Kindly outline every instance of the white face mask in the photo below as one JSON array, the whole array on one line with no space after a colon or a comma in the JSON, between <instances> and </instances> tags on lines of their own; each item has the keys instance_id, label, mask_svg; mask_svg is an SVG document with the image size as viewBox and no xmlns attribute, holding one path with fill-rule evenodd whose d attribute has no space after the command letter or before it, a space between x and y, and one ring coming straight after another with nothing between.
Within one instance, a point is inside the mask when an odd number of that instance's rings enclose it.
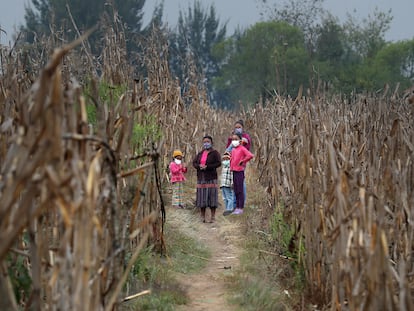
<instances>
[{"instance_id":1,"label":"white face mask","mask_svg":"<svg viewBox=\"0 0 414 311\"><path fill-rule=\"evenodd\" d=\"M232 140L232 143L233 147L238 147L240 145L240 141L238 140Z\"/></svg>"},{"instance_id":2,"label":"white face mask","mask_svg":"<svg viewBox=\"0 0 414 311\"><path fill-rule=\"evenodd\" d=\"M178 165L179 165L183 162L182 161L178 159L174 159L174 162Z\"/></svg>"},{"instance_id":3,"label":"white face mask","mask_svg":"<svg viewBox=\"0 0 414 311\"><path fill-rule=\"evenodd\" d=\"M223 160L223 164L224 166L228 166L230 164L230 160Z\"/></svg>"}]
</instances>

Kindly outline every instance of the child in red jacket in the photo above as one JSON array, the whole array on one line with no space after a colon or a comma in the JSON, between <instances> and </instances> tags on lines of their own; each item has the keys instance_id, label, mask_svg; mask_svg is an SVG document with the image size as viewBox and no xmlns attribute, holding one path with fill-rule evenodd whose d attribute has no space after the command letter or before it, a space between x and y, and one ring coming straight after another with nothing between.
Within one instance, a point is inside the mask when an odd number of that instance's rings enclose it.
<instances>
[{"instance_id":1,"label":"child in red jacket","mask_svg":"<svg viewBox=\"0 0 414 311\"><path fill-rule=\"evenodd\" d=\"M253 154L242 145L242 136L239 134L232 134L232 147L230 164L230 168L233 173L233 182L234 192L236 199L236 207L232 214L242 214L244 206L245 201L244 188L244 173L247 162L248 162L253 158Z\"/></svg>"},{"instance_id":2,"label":"child in red jacket","mask_svg":"<svg viewBox=\"0 0 414 311\"><path fill-rule=\"evenodd\" d=\"M173 160L170 164L169 167L172 186L172 206L176 208L184 208L183 199L183 183L186 179L184 175L187 171L187 168L182 162L183 153L179 150L175 150L173 153Z\"/></svg>"}]
</instances>

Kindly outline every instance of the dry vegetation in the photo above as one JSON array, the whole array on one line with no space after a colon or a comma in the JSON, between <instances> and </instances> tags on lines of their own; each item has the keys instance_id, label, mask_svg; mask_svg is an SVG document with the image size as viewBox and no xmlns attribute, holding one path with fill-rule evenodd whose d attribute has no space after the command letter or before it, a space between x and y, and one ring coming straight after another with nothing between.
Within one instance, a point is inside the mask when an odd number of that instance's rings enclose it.
<instances>
[{"instance_id":1,"label":"dry vegetation","mask_svg":"<svg viewBox=\"0 0 414 311\"><path fill-rule=\"evenodd\" d=\"M292 238L298 260L304 268L308 298L320 307L324 306L334 310L413 310L413 280L414 264L413 260L414 174L413 158L414 150L413 107L401 100L394 94L390 97L382 94L378 97L357 97L350 101L320 98L312 100L287 101L278 97L263 106L258 106L248 112L248 118L253 127L257 169L262 172L260 180L272 195L274 204L294 230Z\"/></svg>"},{"instance_id":2,"label":"dry vegetation","mask_svg":"<svg viewBox=\"0 0 414 311\"><path fill-rule=\"evenodd\" d=\"M163 141L135 141L134 125L139 122L144 128L147 124L145 106L158 90L144 90L137 84L118 98L103 99L99 92L100 82L90 69L93 65L87 53L74 49L80 41L56 50L48 63L33 82L26 76L26 68L21 66L23 53L2 48L1 111L1 180L0 232L3 237L0 246L1 269L0 284L2 298L1 309L17 309L18 304L35 309L74 310L111 310L122 298L122 290L134 261L141 250L149 241L159 248L163 248L162 227L164 208L161 193L161 178L158 168ZM130 74L120 62L123 50L115 35L108 35L103 64L106 82L113 84L115 90L120 81L127 83L132 80ZM84 96L85 90L78 81L91 79L89 99ZM88 121L88 109L91 105L95 109L96 123ZM16 302L12 281L25 281L17 286L19 290Z\"/></svg>"},{"instance_id":3,"label":"dry vegetation","mask_svg":"<svg viewBox=\"0 0 414 311\"><path fill-rule=\"evenodd\" d=\"M205 90L190 65L189 82L184 91L168 71L167 48L161 33L156 32L147 41L140 61L146 69L147 77L135 77L126 63L122 33L109 28L99 65L94 63L86 45L80 41L56 50L46 65L42 58L52 50L53 42L46 43L37 53L1 47L0 90L0 194L1 198L0 213L0 282L1 308L17 309L18 303L34 309L69 310L111 310L123 300L122 289L137 255L149 242L162 251L164 247L162 233L164 216L163 185L167 180L165 172L173 148L181 148L190 159L196 152L205 133L214 136L220 151L235 118L228 113L211 108L208 104ZM294 230L292 241L297 260L304 270L308 299L320 307L336 310L413 310L413 263L414 171L413 167L414 139L412 118L414 109L396 96L357 97L350 101L326 98L289 100L278 98L240 113L252 137L256 158L253 163L261 184L266 187L272 203L263 212L263 219L277 211ZM26 275L31 284L20 284L16 302L12 282ZM109 95L104 98L98 89L107 82ZM96 109L96 122L91 122L88 108ZM280 250L277 240L271 244L277 254ZM145 131L139 136L137 125Z\"/></svg>"},{"instance_id":4,"label":"dry vegetation","mask_svg":"<svg viewBox=\"0 0 414 311\"><path fill-rule=\"evenodd\" d=\"M167 176L164 169L170 161L170 152L176 147L191 155L212 123L224 117L208 106L203 89L195 78L189 83L183 97L177 81L171 78L168 68L166 45L161 33L155 32L145 43L140 62L147 72L147 77L135 77L125 61L125 43L121 32L108 29L101 57L102 63L94 63L86 42L81 40L54 50L53 55L47 60L48 51L53 51L53 38L38 44L38 49L28 50L1 46L0 122L2 134L0 140L1 173L0 178L0 233L2 237L0 247L1 272L0 277L1 309L17 309L19 305L34 309L75 310L111 310L123 300L122 289L140 251L150 243L162 252L165 246L162 234L165 214L162 190ZM214 129L211 135L218 135Z\"/></svg>"}]
</instances>

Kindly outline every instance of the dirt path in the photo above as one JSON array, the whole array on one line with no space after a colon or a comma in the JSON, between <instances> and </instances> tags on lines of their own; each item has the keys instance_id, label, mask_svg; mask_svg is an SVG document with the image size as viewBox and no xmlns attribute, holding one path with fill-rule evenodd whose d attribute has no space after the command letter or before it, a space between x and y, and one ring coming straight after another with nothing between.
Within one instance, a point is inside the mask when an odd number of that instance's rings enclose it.
<instances>
[{"instance_id":1,"label":"dirt path","mask_svg":"<svg viewBox=\"0 0 414 311\"><path fill-rule=\"evenodd\" d=\"M177 308L178 311L203 311L201 310L218 311L235 310L234 306L228 305L225 278L233 273L239 264L239 256L241 250L237 242L240 224L235 215L225 217L221 215L222 209L217 210L216 223L202 223L192 210L175 210L171 209L170 220L179 225L182 230L187 230L186 234L188 234L197 239L207 247L211 253L211 255L205 268L196 274L184 275L180 275L180 281L187 293L190 301L187 305Z\"/></svg>"}]
</instances>

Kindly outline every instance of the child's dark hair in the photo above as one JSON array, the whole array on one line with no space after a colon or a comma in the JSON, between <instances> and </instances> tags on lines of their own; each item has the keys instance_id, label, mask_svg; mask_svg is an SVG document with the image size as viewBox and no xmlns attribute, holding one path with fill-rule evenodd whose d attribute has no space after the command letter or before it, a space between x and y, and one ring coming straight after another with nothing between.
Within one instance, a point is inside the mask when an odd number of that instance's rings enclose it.
<instances>
[{"instance_id":1,"label":"child's dark hair","mask_svg":"<svg viewBox=\"0 0 414 311\"><path fill-rule=\"evenodd\" d=\"M234 133L232 134L236 136L241 140L242 139L242 135L241 134Z\"/></svg>"}]
</instances>

